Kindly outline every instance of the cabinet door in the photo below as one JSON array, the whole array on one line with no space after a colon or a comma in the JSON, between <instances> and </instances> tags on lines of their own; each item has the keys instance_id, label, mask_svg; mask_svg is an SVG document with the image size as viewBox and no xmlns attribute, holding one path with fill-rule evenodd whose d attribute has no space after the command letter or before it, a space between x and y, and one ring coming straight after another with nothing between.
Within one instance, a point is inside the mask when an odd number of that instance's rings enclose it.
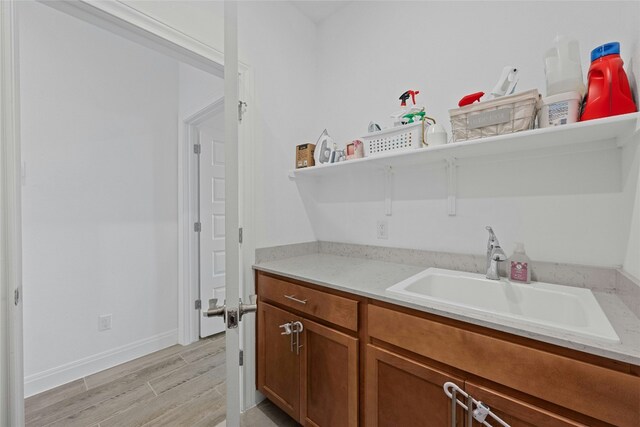
<instances>
[{"instance_id":1,"label":"cabinet door","mask_svg":"<svg viewBox=\"0 0 640 427\"><path fill-rule=\"evenodd\" d=\"M304 426L323 427L357 427L358 420L358 339L308 320L302 320L304 328L300 341L301 373L301 422Z\"/></svg>"},{"instance_id":2,"label":"cabinet door","mask_svg":"<svg viewBox=\"0 0 640 427\"><path fill-rule=\"evenodd\" d=\"M513 397L479 385L467 381L465 385L465 391L477 400L481 401L485 404L490 407L492 411L504 421L513 427L586 427L585 425L522 401ZM473 427L481 427L480 423L473 421ZM498 423L490 421L490 417L486 419L492 426Z\"/></svg>"},{"instance_id":3,"label":"cabinet door","mask_svg":"<svg viewBox=\"0 0 640 427\"><path fill-rule=\"evenodd\" d=\"M298 320L295 316L286 311L282 310L260 301L258 305L258 359L257 369L258 389L274 403L294 419L299 420L300 411L300 360L293 346L293 335L282 335L283 330L280 325Z\"/></svg>"},{"instance_id":4,"label":"cabinet door","mask_svg":"<svg viewBox=\"0 0 640 427\"><path fill-rule=\"evenodd\" d=\"M464 381L426 365L377 347L368 344L366 356L365 406L366 410L365 419L367 427L397 427L402 426L421 427L451 427L451 400L444 394L443 383L452 382L463 388ZM462 426L463 413L460 407L457 411L456 425Z\"/></svg>"}]
</instances>

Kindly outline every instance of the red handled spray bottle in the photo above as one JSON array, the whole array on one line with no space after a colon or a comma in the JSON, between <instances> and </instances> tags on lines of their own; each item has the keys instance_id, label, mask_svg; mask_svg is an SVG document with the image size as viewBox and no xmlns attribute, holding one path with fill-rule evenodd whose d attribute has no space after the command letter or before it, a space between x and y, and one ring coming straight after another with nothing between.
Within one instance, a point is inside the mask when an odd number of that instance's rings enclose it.
<instances>
[{"instance_id":1,"label":"red handled spray bottle","mask_svg":"<svg viewBox=\"0 0 640 427\"><path fill-rule=\"evenodd\" d=\"M402 110L392 114L393 126L398 126L412 123L416 123L423 120L425 116L425 107L416 105L416 96L421 92L416 90L406 90L399 98L401 104ZM412 106L407 106L408 101L411 97Z\"/></svg>"}]
</instances>

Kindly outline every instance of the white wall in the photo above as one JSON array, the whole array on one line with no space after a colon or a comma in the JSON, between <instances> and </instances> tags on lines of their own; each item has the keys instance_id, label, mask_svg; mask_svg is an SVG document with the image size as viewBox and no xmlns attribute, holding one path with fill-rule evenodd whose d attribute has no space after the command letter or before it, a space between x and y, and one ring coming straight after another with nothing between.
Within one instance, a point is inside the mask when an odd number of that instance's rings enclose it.
<instances>
[{"instance_id":1,"label":"white wall","mask_svg":"<svg viewBox=\"0 0 640 427\"><path fill-rule=\"evenodd\" d=\"M628 144L623 153L623 158L626 163L623 172L624 192L626 200L628 204L624 210L630 214L626 249L626 253L623 265L624 270L640 280L640 148L640 131L635 136L637 142L635 146ZM632 73L629 77L631 81L631 85L637 95L639 94L638 87L640 83L640 40L637 40L634 52L628 63ZM640 97L636 95L636 103L640 103Z\"/></svg>"},{"instance_id":2,"label":"white wall","mask_svg":"<svg viewBox=\"0 0 640 427\"><path fill-rule=\"evenodd\" d=\"M224 95L224 81L223 79L183 63L179 63L179 111L180 117L184 119L200 110L210 104Z\"/></svg>"},{"instance_id":3,"label":"white wall","mask_svg":"<svg viewBox=\"0 0 640 427\"><path fill-rule=\"evenodd\" d=\"M640 138L640 132L635 137L637 143L627 145L624 152L625 166L623 177L625 183L624 192L627 204L623 208L629 214L627 230L629 230L624 241L626 250L623 265L623 269L640 280L640 171Z\"/></svg>"},{"instance_id":4,"label":"white wall","mask_svg":"<svg viewBox=\"0 0 640 427\"><path fill-rule=\"evenodd\" d=\"M239 50L241 58L245 57L254 70L255 100L247 100L250 108L255 108L256 125L254 130L255 152L255 189L256 247L263 247L314 240L314 235L300 196L294 183L288 179L288 171L295 166L295 145L315 140L322 130L317 123L317 62L315 50L316 36L315 26L292 5L285 2L258 2L239 2Z\"/></svg>"},{"instance_id":5,"label":"white wall","mask_svg":"<svg viewBox=\"0 0 640 427\"><path fill-rule=\"evenodd\" d=\"M279 1L244 1L239 3L239 59L251 67L254 81L255 99L246 99L254 117L253 137L256 163L254 173L255 189L256 247L262 247L315 240L315 236L295 184L287 179L288 170L294 167L295 145L315 140L322 130L316 117L317 107L316 26L291 3ZM223 2L171 1L161 2L127 1L126 4L216 49L223 51Z\"/></svg>"},{"instance_id":6,"label":"white wall","mask_svg":"<svg viewBox=\"0 0 640 427\"><path fill-rule=\"evenodd\" d=\"M26 162L26 175L23 190L24 305L25 369L27 395L105 367L120 360L140 355L177 342L177 160L178 64L173 60L40 4L20 3L21 78L23 157ZM98 315L113 313L112 330L98 333Z\"/></svg>"},{"instance_id":7,"label":"white wall","mask_svg":"<svg viewBox=\"0 0 640 427\"><path fill-rule=\"evenodd\" d=\"M627 61L639 37L638 20L640 3L566 3L522 2L352 2L320 24L318 32L319 119L341 144L364 134L370 119L389 124L389 115L398 108L398 96L407 89L420 89L419 101L427 105L427 111L449 128L448 112L464 94L491 89L504 65L513 64L522 70L518 90L536 88L545 92L543 55L557 33L569 34L580 41L585 79L590 49L613 39L621 42L624 57ZM604 152L543 159L494 162L487 159L459 167L458 216L447 217L444 168L418 168L397 172L395 177L393 215L389 219L389 240L377 240L375 231L376 221L383 218L382 175L362 174L299 184L318 239L480 254L486 246L485 224L492 224L508 253L516 241L524 241L531 258L538 260L609 266L623 264L631 218L620 174L620 156Z\"/></svg>"},{"instance_id":8,"label":"white wall","mask_svg":"<svg viewBox=\"0 0 640 427\"><path fill-rule=\"evenodd\" d=\"M40 265L37 271L26 266L25 282L45 282L46 290L25 296L34 303L28 310L34 312L55 301L68 328L52 323L52 329L65 331L64 346L52 332L40 343L27 344L28 375L39 377L73 357L95 355L95 349L110 350L121 343L175 328L175 265L158 260L175 259L176 220L175 163L175 140L168 142L175 133L176 115L190 114L218 89L197 89L198 84L211 82L210 77L192 67L174 64L151 52L121 40L122 46L113 49L114 37L39 5L24 6L23 21L37 19L38 25L23 26L23 47L26 53L30 44L48 42L47 55L24 55L24 75L25 157L29 162L25 196L25 222L32 223L25 232L25 259L45 259L46 268ZM292 5L285 2L243 2L240 6L240 59L251 66L256 99L247 99L255 120L256 243L260 247L315 239L295 184L287 179L287 172L294 164L295 145L314 138L318 131L311 125L315 117L315 26ZM222 2L148 2L128 1L124 3L217 49L223 50ZM122 63L114 58L154 70L140 78L135 86L124 78L125 68L113 66ZM121 195L120 189L127 186L126 201L115 207L98 198L94 188L100 188L105 196ZM97 314L114 313L114 329L97 335ZM125 302L127 308L136 307L143 324L133 328L123 306L122 295L131 295ZM84 106L79 113L55 102L72 95ZM78 58L95 58L91 70L77 73ZM54 343L61 353L41 358L39 349ZM42 323L26 314L27 338ZM62 161L78 159L85 164L60 172ZM107 113L127 122L117 127L105 125ZM136 261L136 292L126 273ZM141 120L155 120L163 113L162 126L144 126ZM68 286L75 298L68 303L58 289ZM143 180L135 181L137 174L130 171L134 164L145 171ZM111 174L111 180L101 180L88 174L95 171ZM124 244L128 249L106 257L110 248ZM84 262L92 250L101 251L99 260ZM61 254L59 242L76 251L71 255ZM56 192L46 181L56 172ZM52 201L64 200L67 206L49 207ZM137 149L133 151L129 135L134 134ZM87 150L90 141L99 146L99 150ZM97 45L111 50L100 56ZM74 37L71 32L86 31L86 36ZM84 232L71 232L80 222ZM54 42L64 37L63 50ZM115 295L120 295L117 307L112 309ZM91 80L92 73L100 76L98 84ZM48 73L35 73L35 68L48 69ZM140 302L141 293L153 299ZM46 92L52 93L44 103L41 99ZM92 351L84 346L85 342L94 344ZM76 122L77 114L84 120L86 124ZM110 77L99 74L109 68ZM107 96L118 108L102 99ZM109 142L98 139L109 134ZM64 158L59 144L65 144ZM86 297L87 304L75 302ZM38 338L46 332L37 329ZM54 28L60 33L51 38ZM75 268L77 277L69 278ZM57 165L48 166L52 158ZM63 208L74 211L66 215Z\"/></svg>"},{"instance_id":9,"label":"white wall","mask_svg":"<svg viewBox=\"0 0 640 427\"><path fill-rule=\"evenodd\" d=\"M489 166L461 167L458 217L446 217L443 171L417 171L396 175L394 213L390 220L390 240L375 239L375 221L382 217L381 178L376 176L352 176L321 187L302 183L300 192L285 177L293 162L293 146L303 141L313 141L326 125L340 143L362 135L370 119L385 122L397 106L397 96L409 87L422 90L419 100L449 129L448 112L463 94L492 88L503 65L511 63L521 67L520 90L536 87L544 92L543 53L558 32L580 39L585 80L590 49L606 41L621 40L624 58L629 66L629 56L638 40L638 3L551 3L532 2L351 2L314 28L309 21L283 2L242 2L240 6L240 58L256 70L257 133L256 209L257 247L319 239L477 253L483 252L486 222L494 225L508 251L516 240L524 241L531 256L541 260L607 265L633 265L634 229L630 229L634 200L627 179L607 172L620 167L617 157L600 154ZM222 2L157 2L125 1L129 5L221 51L223 47ZM495 185L496 175L504 184ZM438 185L422 184L436 180Z\"/></svg>"}]
</instances>

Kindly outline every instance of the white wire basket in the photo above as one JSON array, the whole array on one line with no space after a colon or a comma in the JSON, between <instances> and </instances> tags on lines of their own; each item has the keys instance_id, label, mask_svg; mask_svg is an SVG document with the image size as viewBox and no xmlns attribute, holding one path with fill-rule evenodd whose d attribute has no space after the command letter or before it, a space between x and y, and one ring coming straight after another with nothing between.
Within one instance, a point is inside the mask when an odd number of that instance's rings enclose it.
<instances>
[{"instance_id":1,"label":"white wire basket","mask_svg":"<svg viewBox=\"0 0 640 427\"><path fill-rule=\"evenodd\" d=\"M490 136L502 135L534 128L536 115L541 106L541 102L538 90L532 90L513 95L501 97L496 99L473 104L455 109L449 110L452 129L452 141L456 142L477 139Z\"/></svg>"},{"instance_id":2,"label":"white wire basket","mask_svg":"<svg viewBox=\"0 0 640 427\"><path fill-rule=\"evenodd\" d=\"M364 145L365 157L369 157L397 151L414 149L422 147L423 141L423 122L409 124L370 133L361 138Z\"/></svg>"}]
</instances>

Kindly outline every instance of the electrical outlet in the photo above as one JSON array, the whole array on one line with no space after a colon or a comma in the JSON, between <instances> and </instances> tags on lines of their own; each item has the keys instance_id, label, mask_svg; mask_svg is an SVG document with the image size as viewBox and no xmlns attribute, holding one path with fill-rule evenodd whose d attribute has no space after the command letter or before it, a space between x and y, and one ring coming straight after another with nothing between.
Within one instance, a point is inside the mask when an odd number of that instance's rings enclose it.
<instances>
[{"instance_id":1,"label":"electrical outlet","mask_svg":"<svg viewBox=\"0 0 640 427\"><path fill-rule=\"evenodd\" d=\"M99 318L98 329L99 331L103 331L110 330L112 326L112 314L108 314L106 315L100 315Z\"/></svg>"},{"instance_id":2,"label":"electrical outlet","mask_svg":"<svg viewBox=\"0 0 640 427\"><path fill-rule=\"evenodd\" d=\"M379 220L377 223L377 238L380 239L388 239L388 224L387 220Z\"/></svg>"}]
</instances>

